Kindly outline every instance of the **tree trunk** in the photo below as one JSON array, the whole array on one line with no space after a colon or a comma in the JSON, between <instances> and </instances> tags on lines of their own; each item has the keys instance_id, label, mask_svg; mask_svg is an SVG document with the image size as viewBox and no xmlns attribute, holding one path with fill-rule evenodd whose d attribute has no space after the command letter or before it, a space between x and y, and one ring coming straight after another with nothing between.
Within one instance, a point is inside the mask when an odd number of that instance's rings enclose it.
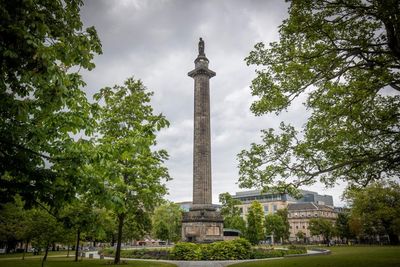
<instances>
[{"instance_id":1,"label":"tree trunk","mask_svg":"<svg viewBox=\"0 0 400 267\"><path fill-rule=\"evenodd\" d=\"M115 255L114 264L119 264L120 262L120 254L121 250L122 236L123 225L125 216L125 214L122 214L118 215L118 231L117 246Z\"/></svg>"},{"instance_id":2,"label":"tree trunk","mask_svg":"<svg viewBox=\"0 0 400 267\"><path fill-rule=\"evenodd\" d=\"M70 251L70 246L68 243L67 248L67 257L69 257Z\"/></svg>"},{"instance_id":3,"label":"tree trunk","mask_svg":"<svg viewBox=\"0 0 400 267\"><path fill-rule=\"evenodd\" d=\"M52 244L52 251L56 251L56 245L54 241Z\"/></svg>"},{"instance_id":4,"label":"tree trunk","mask_svg":"<svg viewBox=\"0 0 400 267\"><path fill-rule=\"evenodd\" d=\"M43 257L41 266L43 267L44 265L44 263L47 259L48 252L49 248L49 244L50 245L48 241L46 244L45 253L44 257Z\"/></svg>"},{"instance_id":5,"label":"tree trunk","mask_svg":"<svg viewBox=\"0 0 400 267\"><path fill-rule=\"evenodd\" d=\"M25 248L23 252L22 259L23 261L25 257L25 253L26 253L28 249L28 245L29 241L27 240L26 239Z\"/></svg>"},{"instance_id":6,"label":"tree trunk","mask_svg":"<svg viewBox=\"0 0 400 267\"><path fill-rule=\"evenodd\" d=\"M75 260L73 261L77 262L78 260L79 247L80 237L80 229L78 229L77 232L77 237L75 249Z\"/></svg>"}]
</instances>

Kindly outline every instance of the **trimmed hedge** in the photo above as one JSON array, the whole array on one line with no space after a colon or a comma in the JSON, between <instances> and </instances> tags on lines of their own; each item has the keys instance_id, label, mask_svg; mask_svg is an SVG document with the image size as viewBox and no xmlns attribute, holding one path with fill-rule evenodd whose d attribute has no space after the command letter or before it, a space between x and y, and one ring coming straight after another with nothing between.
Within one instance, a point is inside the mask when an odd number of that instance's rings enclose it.
<instances>
[{"instance_id":1,"label":"trimmed hedge","mask_svg":"<svg viewBox=\"0 0 400 267\"><path fill-rule=\"evenodd\" d=\"M283 257L287 255L303 254L307 253L306 247L289 246L288 249L284 249L264 248L261 247L253 248L252 253L252 258L256 259L269 258L279 257Z\"/></svg>"},{"instance_id":2,"label":"trimmed hedge","mask_svg":"<svg viewBox=\"0 0 400 267\"><path fill-rule=\"evenodd\" d=\"M182 242L176 244L171 253L172 258L178 260L226 260L249 259L251 256L251 244L247 240L243 239L238 239L234 240L228 241L223 241L207 244L198 244Z\"/></svg>"},{"instance_id":3,"label":"trimmed hedge","mask_svg":"<svg viewBox=\"0 0 400 267\"><path fill-rule=\"evenodd\" d=\"M301 254L306 253L305 247L299 247L291 246L287 249L261 248L263 247L252 248L251 244L245 239L234 239L236 240L223 241L207 244L199 244L184 242L177 243L172 249L166 248L149 248L126 250L121 250L121 257L128 258L146 259L183 260L229 260L252 259L257 259L277 257L282 257L291 254ZM114 256L114 248L107 248L100 251L106 256Z\"/></svg>"}]
</instances>

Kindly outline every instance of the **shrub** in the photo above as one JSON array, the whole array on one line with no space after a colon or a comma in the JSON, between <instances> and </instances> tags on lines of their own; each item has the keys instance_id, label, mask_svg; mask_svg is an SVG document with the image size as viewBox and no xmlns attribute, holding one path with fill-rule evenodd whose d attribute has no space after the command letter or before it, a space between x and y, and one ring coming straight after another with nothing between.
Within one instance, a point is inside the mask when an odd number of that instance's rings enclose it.
<instances>
[{"instance_id":1,"label":"shrub","mask_svg":"<svg viewBox=\"0 0 400 267\"><path fill-rule=\"evenodd\" d=\"M243 239L237 239L230 241L223 241L207 244L198 245L190 243L179 243L173 248L172 253L174 259L181 260L225 260L246 259L250 258L251 254L251 244L247 240Z\"/></svg>"},{"instance_id":2,"label":"shrub","mask_svg":"<svg viewBox=\"0 0 400 267\"><path fill-rule=\"evenodd\" d=\"M178 242L173 248L171 252L171 255L173 259L182 260L200 260L202 255L202 251L201 246L193 243L182 242Z\"/></svg>"}]
</instances>

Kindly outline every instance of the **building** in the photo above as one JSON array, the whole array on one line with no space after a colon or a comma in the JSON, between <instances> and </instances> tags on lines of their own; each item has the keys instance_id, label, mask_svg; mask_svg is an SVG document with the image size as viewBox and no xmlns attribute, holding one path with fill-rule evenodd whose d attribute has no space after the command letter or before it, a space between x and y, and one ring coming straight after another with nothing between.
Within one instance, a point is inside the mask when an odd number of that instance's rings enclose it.
<instances>
[{"instance_id":1,"label":"building","mask_svg":"<svg viewBox=\"0 0 400 267\"><path fill-rule=\"evenodd\" d=\"M337 218L337 213L333 207L325 205L318 204L311 202L306 203L291 203L287 205L288 213L288 219L290 227L290 232L289 241L300 241L297 236L298 232L303 232L305 240L310 242L317 241L323 241L322 236L311 236L310 231L308 228L310 219L315 218L322 218L331 221L333 225Z\"/></svg>"},{"instance_id":2,"label":"building","mask_svg":"<svg viewBox=\"0 0 400 267\"><path fill-rule=\"evenodd\" d=\"M242 210L242 215L245 219L248 213L248 209L253 201L257 200L259 202L263 205L265 214L275 213L277 210L285 208L291 203L314 203L320 205L325 205L333 208L333 197L329 195L321 195L316 192L305 190L299 190L303 197L297 199L286 193L263 193L259 190L252 190L250 191L238 192L234 195L232 197L241 201L243 204L237 206Z\"/></svg>"}]
</instances>

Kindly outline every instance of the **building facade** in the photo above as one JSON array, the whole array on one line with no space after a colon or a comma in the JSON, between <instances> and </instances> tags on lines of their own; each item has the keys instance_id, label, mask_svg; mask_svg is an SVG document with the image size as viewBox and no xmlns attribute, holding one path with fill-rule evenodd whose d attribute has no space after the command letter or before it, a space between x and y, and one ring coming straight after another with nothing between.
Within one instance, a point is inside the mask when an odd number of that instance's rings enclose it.
<instances>
[{"instance_id":1,"label":"building facade","mask_svg":"<svg viewBox=\"0 0 400 267\"><path fill-rule=\"evenodd\" d=\"M289 241L304 241L298 239L298 233L302 231L305 241L311 242L318 241L318 242L323 241L322 236L311 236L309 228L310 219L315 218L320 218L328 220L333 224L336 222L337 217L337 213L333 207L325 205L318 204L311 202L306 203L291 203L287 205L288 213L288 219L290 227L290 232Z\"/></svg>"},{"instance_id":2,"label":"building facade","mask_svg":"<svg viewBox=\"0 0 400 267\"><path fill-rule=\"evenodd\" d=\"M252 190L250 191L238 192L234 195L232 197L241 201L242 204L237 206L241 209L242 217L247 218L248 210L252 202L256 200L261 203L264 209L265 215L274 213L280 209L287 208L288 204L293 203L313 203L321 205L325 205L333 208L333 197L329 195L321 195L316 192L305 190L299 190L303 197L297 199L286 193L282 194L276 193L263 193L259 190Z\"/></svg>"}]
</instances>

